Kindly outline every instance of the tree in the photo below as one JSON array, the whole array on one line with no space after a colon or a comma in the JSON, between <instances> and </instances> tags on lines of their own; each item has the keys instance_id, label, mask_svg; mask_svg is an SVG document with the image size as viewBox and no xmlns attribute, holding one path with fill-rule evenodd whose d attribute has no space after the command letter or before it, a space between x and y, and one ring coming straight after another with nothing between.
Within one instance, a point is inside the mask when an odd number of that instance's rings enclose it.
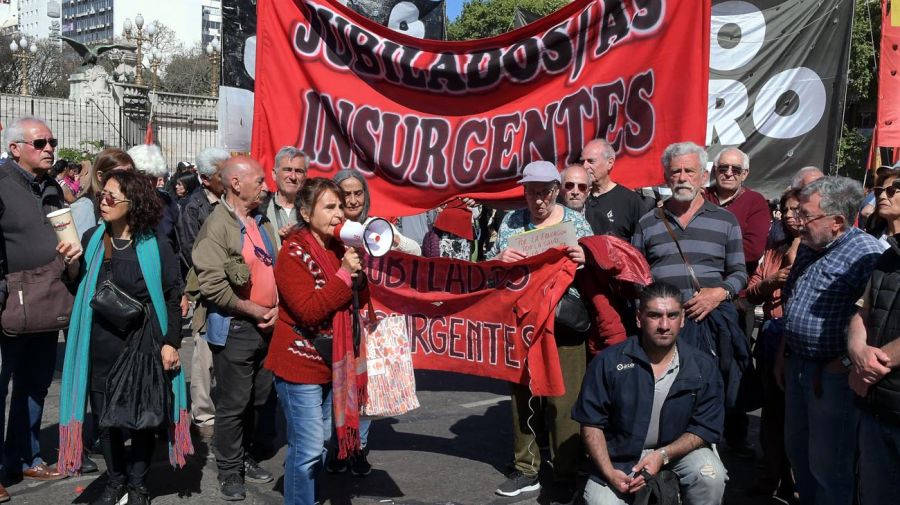
<instances>
[{"instance_id":1,"label":"tree","mask_svg":"<svg viewBox=\"0 0 900 505\"><path fill-rule=\"evenodd\" d=\"M448 25L448 40L468 40L495 36L511 30L516 7L536 14L545 15L554 11L567 4L569 0L471 0L465 4L458 18Z\"/></svg>"},{"instance_id":2,"label":"tree","mask_svg":"<svg viewBox=\"0 0 900 505\"><path fill-rule=\"evenodd\" d=\"M210 93L211 83L211 73L210 60L199 47L192 50L173 55L170 62L166 65L162 83L163 88L168 92L196 95L206 95Z\"/></svg>"},{"instance_id":3,"label":"tree","mask_svg":"<svg viewBox=\"0 0 900 505\"><path fill-rule=\"evenodd\" d=\"M155 28L155 32L150 38L149 47L145 46L144 53L145 57L149 57L150 49L156 49L160 53L164 65L169 63L176 55L184 53L185 49L183 44L179 39L175 31L172 28L157 20L152 22Z\"/></svg>"},{"instance_id":4,"label":"tree","mask_svg":"<svg viewBox=\"0 0 900 505\"><path fill-rule=\"evenodd\" d=\"M66 84L65 93L60 95L59 86L60 79L67 78L61 71L62 52L58 43L49 39L41 39L32 42L38 47L28 68L28 79L30 95L37 96L67 96L68 89ZM14 39L18 39L17 34L0 36L0 68L5 69L0 74L0 92L15 94L19 92L22 80L21 66L10 49L10 44Z\"/></svg>"},{"instance_id":5,"label":"tree","mask_svg":"<svg viewBox=\"0 0 900 505\"><path fill-rule=\"evenodd\" d=\"M847 96L845 107L845 117L835 165L836 172L861 180L866 168L870 139L855 128L855 111L862 109L873 109L877 103L877 91L878 77L876 73L876 63L879 57L878 49L881 33L881 9L880 2L876 0L855 0L855 12L851 36L851 47L848 73Z\"/></svg>"}]
</instances>

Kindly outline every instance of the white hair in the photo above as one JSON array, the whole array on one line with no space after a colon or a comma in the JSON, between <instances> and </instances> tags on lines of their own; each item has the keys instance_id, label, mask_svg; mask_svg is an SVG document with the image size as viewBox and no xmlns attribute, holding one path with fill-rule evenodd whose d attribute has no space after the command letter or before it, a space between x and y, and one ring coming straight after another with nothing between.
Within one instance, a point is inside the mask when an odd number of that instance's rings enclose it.
<instances>
[{"instance_id":1,"label":"white hair","mask_svg":"<svg viewBox=\"0 0 900 505\"><path fill-rule=\"evenodd\" d=\"M708 154L704 148L690 141L674 143L666 148L662 156L662 162L666 173L670 172L671 163L674 158L689 155L697 155L700 164L699 168L701 172L707 171Z\"/></svg>"},{"instance_id":2,"label":"white hair","mask_svg":"<svg viewBox=\"0 0 900 505\"><path fill-rule=\"evenodd\" d=\"M277 170L282 161L286 158L289 162L298 157L303 158L308 165L309 161L308 156L303 152L295 147L291 146L283 146L278 152L275 157L274 169Z\"/></svg>"},{"instance_id":3,"label":"white hair","mask_svg":"<svg viewBox=\"0 0 900 505\"><path fill-rule=\"evenodd\" d=\"M718 152L719 153L715 156L713 164L718 165L721 158L725 153L730 152L734 152L738 153L741 157L741 161L742 167L745 171L749 171L750 167L750 161L749 157L746 153L739 149L735 147L727 147Z\"/></svg>"},{"instance_id":4,"label":"white hair","mask_svg":"<svg viewBox=\"0 0 900 505\"><path fill-rule=\"evenodd\" d=\"M202 176L211 177L220 169L222 164L231 157L228 151L220 147L209 147L200 152L197 156L196 163L197 173Z\"/></svg>"},{"instance_id":5,"label":"white hair","mask_svg":"<svg viewBox=\"0 0 900 505\"><path fill-rule=\"evenodd\" d=\"M153 177L160 178L165 177L169 175L167 164L158 145L139 144L126 151L134 161L135 169Z\"/></svg>"},{"instance_id":6,"label":"white hair","mask_svg":"<svg viewBox=\"0 0 900 505\"><path fill-rule=\"evenodd\" d=\"M49 127L43 119L32 116L25 116L15 120L6 127L3 131L3 151L7 151L9 149L9 145L15 141L24 140L25 128L26 123L39 123L45 126L49 129Z\"/></svg>"},{"instance_id":7,"label":"white hair","mask_svg":"<svg viewBox=\"0 0 900 505\"><path fill-rule=\"evenodd\" d=\"M791 189L798 190L803 189L804 178L807 176L805 175L814 172L819 174L824 178L824 174L818 167L812 166L807 166L800 169L795 175L792 179L791 184Z\"/></svg>"}]
</instances>

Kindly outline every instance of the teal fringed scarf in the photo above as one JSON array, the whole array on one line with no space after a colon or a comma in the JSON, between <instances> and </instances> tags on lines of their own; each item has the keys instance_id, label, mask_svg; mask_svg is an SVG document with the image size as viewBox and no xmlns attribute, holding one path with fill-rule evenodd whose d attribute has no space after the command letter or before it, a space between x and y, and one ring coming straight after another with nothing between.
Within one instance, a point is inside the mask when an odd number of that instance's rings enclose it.
<instances>
[{"instance_id":1,"label":"teal fringed scarf","mask_svg":"<svg viewBox=\"0 0 900 505\"><path fill-rule=\"evenodd\" d=\"M68 332L60 398L60 435L58 471L73 475L80 471L83 451L82 430L87 399L90 364L90 347L93 313L90 303L94 295L104 255L103 237L106 223L101 222L88 244L84 256L85 270L77 291ZM189 432L189 419L184 373L180 368L172 381L173 407L172 418L169 428L169 462L176 467L184 467L186 455L194 454ZM168 324L166 306L162 289L161 266L158 243L155 235L137 240L136 249L140 265L160 327L164 332Z\"/></svg>"}]
</instances>

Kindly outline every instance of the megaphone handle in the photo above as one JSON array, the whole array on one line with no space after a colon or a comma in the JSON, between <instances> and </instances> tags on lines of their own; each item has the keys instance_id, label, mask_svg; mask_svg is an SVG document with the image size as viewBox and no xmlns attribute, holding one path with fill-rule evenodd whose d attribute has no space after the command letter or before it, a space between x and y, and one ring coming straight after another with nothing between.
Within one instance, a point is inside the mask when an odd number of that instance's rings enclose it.
<instances>
[{"instance_id":1,"label":"megaphone handle","mask_svg":"<svg viewBox=\"0 0 900 505\"><path fill-rule=\"evenodd\" d=\"M359 313L359 290L357 286L356 280L355 278L351 286L352 290L351 312L352 330L352 336L353 340L354 356L358 358L361 338L361 325Z\"/></svg>"}]
</instances>

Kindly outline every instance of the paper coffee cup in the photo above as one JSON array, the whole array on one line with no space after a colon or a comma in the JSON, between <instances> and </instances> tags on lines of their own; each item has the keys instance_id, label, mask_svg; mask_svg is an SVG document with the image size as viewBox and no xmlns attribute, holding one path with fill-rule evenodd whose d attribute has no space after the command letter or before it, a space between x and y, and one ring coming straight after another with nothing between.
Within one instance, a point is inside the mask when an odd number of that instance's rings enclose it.
<instances>
[{"instance_id":1,"label":"paper coffee cup","mask_svg":"<svg viewBox=\"0 0 900 505\"><path fill-rule=\"evenodd\" d=\"M59 242L66 242L76 244L80 243L75 225L72 216L70 208L65 208L53 212L47 215L53 227Z\"/></svg>"}]
</instances>

